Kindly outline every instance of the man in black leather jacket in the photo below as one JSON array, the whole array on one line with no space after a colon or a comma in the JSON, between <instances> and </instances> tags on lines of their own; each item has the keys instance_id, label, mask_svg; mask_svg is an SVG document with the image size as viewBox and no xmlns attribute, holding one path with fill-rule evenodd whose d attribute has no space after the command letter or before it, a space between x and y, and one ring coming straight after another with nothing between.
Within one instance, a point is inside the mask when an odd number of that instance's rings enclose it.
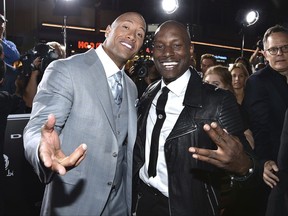
<instances>
[{"instance_id":1,"label":"man in black leather jacket","mask_svg":"<svg viewBox=\"0 0 288 216\"><path fill-rule=\"evenodd\" d=\"M150 85L139 101L138 108L138 133L134 151L134 163L133 174L135 190L137 190L136 212L136 216L153 215L171 215L175 216L188 215L219 215L219 185L220 179L219 174L225 170L234 175L233 179L243 181L249 178L255 168L255 160L250 153L251 149L244 136L242 122L236 100L232 93L202 82L201 78L194 69L189 68L190 58L192 50L190 37L184 25L174 21L167 21L161 25L155 33L153 55L155 66L162 76L162 80ZM163 87L169 88L168 99L165 108L166 117L160 133L156 171L156 175L152 176L148 173L150 149L150 145L155 145L150 138L157 118L163 117L155 114L156 104Z\"/></svg>"}]
</instances>

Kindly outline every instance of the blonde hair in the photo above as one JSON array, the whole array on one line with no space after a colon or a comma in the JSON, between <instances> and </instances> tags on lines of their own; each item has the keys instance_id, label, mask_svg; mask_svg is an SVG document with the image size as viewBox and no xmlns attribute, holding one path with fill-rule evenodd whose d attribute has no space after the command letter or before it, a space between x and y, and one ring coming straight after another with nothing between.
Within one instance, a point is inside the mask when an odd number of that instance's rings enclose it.
<instances>
[{"instance_id":1,"label":"blonde hair","mask_svg":"<svg viewBox=\"0 0 288 216\"><path fill-rule=\"evenodd\" d=\"M246 78L249 77L249 73L247 69L244 64L240 63L234 63L229 69L230 73L231 72L236 68L237 68L241 69L244 73L244 75Z\"/></svg>"}]
</instances>

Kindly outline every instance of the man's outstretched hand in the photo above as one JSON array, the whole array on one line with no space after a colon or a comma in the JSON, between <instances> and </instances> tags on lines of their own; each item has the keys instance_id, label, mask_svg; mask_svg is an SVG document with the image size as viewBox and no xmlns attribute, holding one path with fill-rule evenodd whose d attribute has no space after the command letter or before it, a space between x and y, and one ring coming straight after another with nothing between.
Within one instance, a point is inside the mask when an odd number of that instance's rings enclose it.
<instances>
[{"instance_id":1,"label":"man's outstretched hand","mask_svg":"<svg viewBox=\"0 0 288 216\"><path fill-rule=\"evenodd\" d=\"M41 129L41 137L39 149L38 148L39 157L44 166L49 169L61 175L65 175L67 171L79 165L85 157L87 149L87 144L82 144L76 148L72 154L66 156L61 149L59 137L57 133L54 128L56 121L54 114L50 114L46 122Z\"/></svg>"}]
</instances>

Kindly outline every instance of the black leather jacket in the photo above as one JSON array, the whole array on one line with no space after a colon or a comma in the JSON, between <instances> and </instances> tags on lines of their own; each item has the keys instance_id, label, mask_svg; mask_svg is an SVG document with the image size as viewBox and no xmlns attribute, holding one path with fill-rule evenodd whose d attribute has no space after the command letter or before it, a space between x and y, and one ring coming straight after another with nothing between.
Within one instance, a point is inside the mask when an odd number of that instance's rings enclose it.
<instances>
[{"instance_id":1,"label":"black leather jacket","mask_svg":"<svg viewBox=\"0 0 288 216\"><path fill-rule=\"evenodd\" d=\"M219 215L218 205L219 191L219 176L220 170L209 164L193 159L191 155L188 151L189 147L194 146L204 148L216 149L216 145L211 140L203 129L205 123L217 122L231 134L239 136L242 142L247 142L243 135L243 126L236 100L233 94L225 90L219 89L203 82L195 70L191 69L191 76L188 85L183 103L185 106L178 119L174 127L166 140L165 147L165 156L168 172L168 187L169 195L170 215L176 216L189 215L202 216ZM134 186L139 179L139 169L144 165L146 120L152 101L156 94L160 89L160 81L149 87L139 101L138 132L137 138L134 151L134 165L133 169L134 179Z\"/></svg>"}]
</instances>

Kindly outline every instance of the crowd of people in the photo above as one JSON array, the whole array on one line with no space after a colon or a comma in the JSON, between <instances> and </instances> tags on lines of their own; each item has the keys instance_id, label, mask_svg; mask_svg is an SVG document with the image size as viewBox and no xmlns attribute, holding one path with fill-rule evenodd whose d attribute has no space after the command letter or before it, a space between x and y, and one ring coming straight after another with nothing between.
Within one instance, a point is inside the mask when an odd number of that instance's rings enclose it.
<instances>
[{"instance_id":1,"label":"crowd of people","mask_svg":"<svg viewBox=\"0 0 288 216\"><path fill-rule=\"evenodd\" d=\"M32 113L23 133L25 156L40 179L46 186L41 208L41 215L132 215L141 216L152 215L242 216L287 215L287 185L288 77L288 29L280 25L269 27L263 36L263 46L258 45L250 59L239 57L229 65L220 64L212 53L206 53L201 56L198 70L193 46L189 32L183 24L175 20L168 20L159 25L154 35L152 57L139 86L133 77L136 73L130 63L140 50L145 39L146 23L140 13L126 12L115 19L106 29L104 42L98 47L83 53L67 57L63 46L55 41L40 46L41 50L52 55L48 62L40 55L33 58L28 67L13 67L13 62L21 59L14 43L2 37L7 20L1 15L2 28L0 52L0 82L1 116L0 151L2 155L7 115L14 113ZM4 178L4 165L0 163L0 174ZM3 202L0 198L0 210Z\"/></svg>"}]
</instances>

